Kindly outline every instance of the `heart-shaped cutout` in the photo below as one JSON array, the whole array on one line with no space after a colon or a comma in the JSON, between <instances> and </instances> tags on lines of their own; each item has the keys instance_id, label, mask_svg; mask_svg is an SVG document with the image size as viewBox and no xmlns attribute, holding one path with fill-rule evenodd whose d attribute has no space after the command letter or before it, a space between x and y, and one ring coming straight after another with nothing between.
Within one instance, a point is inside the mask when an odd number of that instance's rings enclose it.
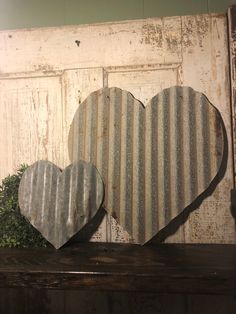
<instances>
[{"instance_id":1,"label":"heart-shaped cutout","mask_svg":"<svg viewBox=\"0 0 236 314\"><path fill-rule=\"evenodd\" d=\"M83 159L95 164L104 181L106 192L104 205L106 209L133 238L138 243L144 244L155 235L173 219L177 216L201 194L207 189L219 170L223 158L224 146L223 124L219 113L203 94L195 91L191 88L175 86L164 90L151 99L146 108L127 91L116 88L104 88L94 92L80 105L74 117L69 134L69 154L72 161Z\"/></svg>"},{"instance_id":2,"label":"heart-shaped cutout","mask_svg":"<svg viewBox=\"0 0 236 314\"><path fill-rule=\"evenodd\" d=\"M19 188L19 205L22 213L39 232L57 249L61 247L91 219L96 214L102 203L104 196L104 186L101 178L95 166L87 162L81 161L74 163L65 168L63 172L55 165L48 161L38 161L28 168L24 173L21 180Z\"/></svg>"}]
</instances>

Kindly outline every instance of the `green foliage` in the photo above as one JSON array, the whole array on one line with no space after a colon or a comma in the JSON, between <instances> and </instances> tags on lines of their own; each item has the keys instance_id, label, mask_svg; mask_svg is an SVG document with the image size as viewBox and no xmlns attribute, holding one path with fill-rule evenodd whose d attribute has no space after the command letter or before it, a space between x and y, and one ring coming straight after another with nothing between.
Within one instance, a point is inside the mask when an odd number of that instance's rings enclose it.
<instances>
[{"instance_id":1,"label":"green foliage","mask_svg":"<svg viewBox=\"0 0 236 314\"><path fill-rule=\"evenodd\" d=\"M2 181L2 185L0 185L0 247L21 247L25 248L30 247L45 247L49 245L49 244L35 228L21 215L20 210L18 203L18 190L21 178L24 172L27 168L26 164L21 166L16 174L7 177Z\"/></svg>"}]
</instances>

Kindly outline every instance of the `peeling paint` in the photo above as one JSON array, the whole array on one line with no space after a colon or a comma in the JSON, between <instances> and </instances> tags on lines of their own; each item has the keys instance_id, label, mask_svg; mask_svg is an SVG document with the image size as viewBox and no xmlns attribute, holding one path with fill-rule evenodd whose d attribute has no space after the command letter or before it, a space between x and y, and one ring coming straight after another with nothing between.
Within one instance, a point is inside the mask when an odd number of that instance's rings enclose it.
<instances>
[{"instance_id":1,"label":"peeling paint","mask_svg":"<svg viewBox=\"0 0 236 314\"><path fill-rule=\"evenodd\" d=\"M205 93L222 114L225 124L229 143L231 143L231 121L228 78L229 78L226 15L209 14L201 16L168 17L113 23L77 26L65 26L57 28L45 28L26 30L4 31L0 32L0 115L1 119L0 128L2 133L1 142L0 174L1 178L14 171L23 162L30 164L40 158L47 158L63 168L69 164L67 146L69 128L78 105L92 92L104 86L117 86L126 90L132 90L133 95L144 102L163 89L175 85L188 85L201 92ZM213 193L202 205L198 215L191 216L173 235L168 237L167 242L196 242L207 241L204 234L206 212L210 222L215 225L215 230L208 242L217 242L223 238L225 242L235 242L235 225L230 211L229 192L233 185L232 172L232 152L230 144L226 172L222 181ZM129 242L133 240L111 217L105 216L98 230L93 236L92 241L114 241ZM45 127L39 135L40 124L37 127L37 120L41 120L44 126L47 119L48 139L39 143L45 136ZM32 93L48 93L48 106L45 111L45 99L43 94L32 103ZM219 199L224 201L220 204L222 213L220 218L226 222L223 229L217 215ZM236 46L235 40L230 42L234 56L231 62L235 63ZM194 227L193 220L203 226L200 231ZM232 87L235 88L235 73L232 73ZM83 45L76 46L75 40L80 40ZM233 37L236 37L236 31L232 30ZM236 115L233 110L233 120ZM44 38L50 39L45 43Z\"/></svg>"},{"instance_id":2,"label":"peeling paint","mask_svg":"<svg viewBox=\"0 0 236 314\"><path fill-rule=\"evenodd\" d=\"M198 17L194 17L194 19L190 17L183 17L182 19L183 23L182 36L182 42L184 47L189 47L197 45L200 47L203 47L203 42L209 30L209 22L207 17L205 16L196 16Z\"/></svg>"},{"instance_id":3,"label":"peeling paint","mask_svg":"<svg viewBox=\"0 0 236 314\"><path fill-rule=\"evenodd\" d=\"M35 71L47 72L51 72L54 71L53 65L52 67L50 64L38 64L40 65L35 65L34 68Z\"/></svg>"},{"instance_id":4,"label":"peeling paint","mask_svg":"<svg viewBox=\"0 0 236 314\"><path fill-rule=\"evenodd\" d=\"M162 48L163 44L163 30L161 26L161 25L150 24L146 24L142 26L142 36L141 43L145 43L147 45L151 45L160 48Z\"/></svg>"}]
</instances>

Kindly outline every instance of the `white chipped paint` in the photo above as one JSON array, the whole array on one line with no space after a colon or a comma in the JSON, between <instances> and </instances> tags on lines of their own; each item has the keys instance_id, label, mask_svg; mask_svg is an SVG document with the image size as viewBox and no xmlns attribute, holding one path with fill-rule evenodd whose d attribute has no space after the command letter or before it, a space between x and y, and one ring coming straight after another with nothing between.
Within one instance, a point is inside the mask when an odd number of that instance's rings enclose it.
<instances>
[{"instance_id":1,"label":"white chipped paint","mask_svg":"<svg viewBox=\"0 0 236 314\"><path fill-rule=\"evenodd\" d=\"M220 111L226 127L229 144L231 143L231 125L227 30L226 16L221 15L201 15L197 16L162 18L80 26L71 26L56 28L45 28L26 30L0 31L0 178L4 177L9 173L13 173L21 163L32 163L39 159L48 159L63 168L69 164L67 145L69 128L78 105L93 91L105 86L116 86L129 91L145 103L153 96L165 88L175 85L187 85L206 94L209 99ZM201 207L191 214L189 218L168 241L173 242L218 242L235 243L234 221L230 212L230 190L233 186L232 165L232 149L229 145L227 169L224 178L210 197L202 203ZM95 241L131 241L127 233L123 232L111 217L104 219L99 229L91 240ZM74 41L80 40L79 48Z\"/></svg>"}]
</instances>

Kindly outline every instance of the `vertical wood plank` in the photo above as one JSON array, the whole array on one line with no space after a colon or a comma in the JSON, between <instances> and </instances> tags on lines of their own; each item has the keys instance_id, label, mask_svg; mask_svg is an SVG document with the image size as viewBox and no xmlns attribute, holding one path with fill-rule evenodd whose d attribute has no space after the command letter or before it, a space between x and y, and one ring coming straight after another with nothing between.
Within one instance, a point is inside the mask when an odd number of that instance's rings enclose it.
<instances>
[{"instance_id":1,"label":"vertical wood plank","mask_svg":"<svg viewBox=\"0 0 236 314\"><path fill-rule=\"evenodd\" d=\"M69 70L65 71L61 78L63 99L62 108L63 132L63 148L64 162L63 167L69 166L70 162L68 154L68 139L69 129L76 111L81 102L92 92L103 87L103 68L95 68L93 69L81 69Z\"/></svg>"},{"instance_id":2,"label":"vertical wood plank","mask_svg":"<svg viewBox=\"0 0 236 314\"><path fill-rule=\"evenodd\" d=\"M52 161L60 167L63 166L63 149L62 103L60 77L27 78L7 80L0 80L0 95L1 100L0 113L0 134L2 135L0 139L0 146L7 148L6 154L2 153L0 157L0 177L1 179L10 174L14 173L19 166L23 163L31 164L39 159L48 159Z\"/></svg>"},{"instance_id":3,"label":"vertical wood plank","mask_svg":"<svg viewBox=\"0 0 236 314\"><path fill-rule=\"evenodd\" d=\"M177 314L183 313L183 311L186 307L186 297L182 295L159 295L151 293L117 292L101 292L73 291L66 291L66 313L73 314L79 313L84 314L102 313L106 314L117 314L121 313L128 314L152 314L156 313L165 314Z\"/></svg>"},{"instance_id":4,"label":"vertical wood plank","mask_svg":"<svg viewBox=\"0 0 236 314\"><path fill-rule=\"evenodd\" d=\"M234 187L235 189L236 181L235 163L236 161L236 6L232 6L228 11L229 39L229 46L230 68L230 72L231 94L231 101L232 121L233 137L232 141L233 147L234 169Z\"/></svg>"},{"instance_id":5,"label":"vertical wood plank","mask_svg":"<svg viewBox=\"0 0 236 314\"><path fill-rule=\"evenodd\" d=\"M225 171L223 179L197 209L191 213L188 219L176 233L168 238L168 242L213 243L235 243L236 237L234 222L231 212L230 191L233 187L233 177L232 172L233 168L232 151L230 96L229 81L228 49L227 26L227 18L223 15L202 15L198 16L190 16L182 17L182 64L180 74L180 79L181 85L188 85L199 91L205 93L209 100L220 112L223 118L227 134L228 146L227 144L228 153L227 162L225 159Z\"/></svg>"},{"instance_id":6,"label":"vertical wood plank","mask_svg":"<svg viewBox=\"0 0 236 314\"><path fill-rule=\"evenodd\" d=\"M110 314L109 308L107 300L107 295L105 292L93 291L87 292L89 291L66 291L65 294L65 313L76 314L80 313L83 314L92 314L97 313Z\"/></svg>"},{"instance_id":7,"label":"vertical wood plank","mask_svg":"<svg viewBox=\"0 0 236 314\"><path fill-rule=\"evenodd\" d=\"M21 289L17 288L0 288L0 313L9 314L32 314L30 313L39 314L55 314L53 313L61 314L65 313L59 310L64 309L64 305L61 301L65 302L63 298L58 298L59 294L61 295L65 292L61 291L55 295L55 292L41 289L33 289L25 288Z\"/></svg>"},{"instance_id":8,"label":"vertical wood plank","mask_svg":"<svg viewBox=\"0 0 236 314\"><path fill-rule=\"evenodd\" d=\"M15 313L22 314L28 314L27 307L27 289L21 289L15 288L17 289L9 288L1 288L0 291L0 313L15 314Z\"/></svg>"},{"instance_id":9,"label":"vertical wood plank","mask_svg":"<svg viewBox=\"0 0 236 314\"><path fill-rule=\"evenodd\" d=\"M48 314L67 314L67 312L65 312L66 303L65 302L65 291L61 290L48 290L46 291L47 297L47 304ZM34 313L34 311L30 312L33 313Z\"/></svg>"},{"instance_id":10,"label":"vertical wood plank","mask_svg":"<svg viewBox=\"0 0 236 314\"><path fill-rule=\"evenodd\" d=\"M187 313L196 314L233 314L236 312L236 299L235 297L225 296L211 296L199 295L193 296L189 295L188 297L187 295Z\"/></svg>"},{"instance_id":11,"label":"vertical wood plank","mask_svg":"<svg viewBox=\"0 0 236 314\"><path fill-rule=\"evenodd\" d=\"M27 289L27 307L25 312L28 314L32 313L37 314L51 314L51 312L49 308L49 301L50 301L47 290L43 289Z\"/></svg>"}]
</instances>

